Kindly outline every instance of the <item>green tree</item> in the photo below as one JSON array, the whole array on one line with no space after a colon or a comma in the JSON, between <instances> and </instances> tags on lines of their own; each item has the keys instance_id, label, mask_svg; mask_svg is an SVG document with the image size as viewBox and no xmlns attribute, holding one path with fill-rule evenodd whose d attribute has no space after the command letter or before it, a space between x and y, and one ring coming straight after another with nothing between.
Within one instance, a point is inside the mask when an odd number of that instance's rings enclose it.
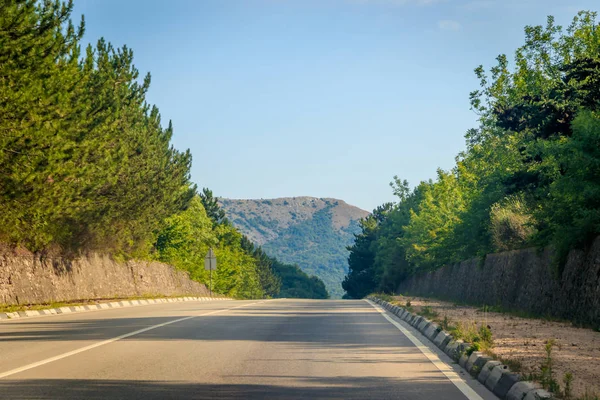
<instances>
[{"instance_id":1,"label":"green tree","mask_svg":"<svg viewBox=\"0 0 600 400\"><path fill-rule=\"evenodd\" d=\"M572 138L554 142L552 148L546 151L555 153L563 172L550 186L548 198L539 209L537 215L540 220L544 221L544 234L548 236L548 240L557 250L559 265L563 264L570 249L588 246L600 232L600 115L596 112L581 110L571 125L573 132Z\"/></svg>"},{"instance_id":2,"label":"green tree","mask_svg":"<svg viewBox=\"0 0 600 400\"><path fill-rule=\"evenodd\" d=\"M172 128L162 129L157 108L146 105L145 97L150 83L150 76L138 83L139 74L133 63L133 54L129 48L116 49L101 39L95 48L88 47L84 55L80 54L79 41L83 32L83 23L78 30L68 21L73 4L56 1L15 1L5 1L0 18L0 73L4 77L0 83L0 142L2 150L0 158L0 205L4 211L0 217L0 237L11 244L22 245L32 250L43 250L53 246L65 249L110 251L130 256L148 254L154 239L153 235L165 218L187 207L195 189L189 184L190 153L177 151L170 146Z\"/></svg>"},{"instance_id":3,"label":"green tree","mask_svg":"<svg viewBox=\"0 0 600 400\"><path fill-rule=\"evenodd\" d=\"M410 210L410 221L404 229L405 233L401 240L406 250L406 258L419 269L430 269L441 266L452 260L452 254L448 250L452 242L452 235L455 228L461 221L460 217L465 208L465 201L455 174L438 170L438 181L420 185L421 198L418 211Z\"/></svg>"},{"instance_id":4,"label":"green tree","mask_svg":"<svg viewBox=\"0 0 600 400\"><path fill-rule=\"evenodd\" d=\"M355 235L355 243L347 248L350 252L348 259L349 270L342 283L342 287L351 298L360 299L373 292L376 287L374 264L375 253L372 247L376 238L378 223L377 209L375 212L359 222L361 229L361 233ZM381 207L379 210L379 217L383 219L382 212Z\"/></svg>"},{"instance_id":5,"label":"green tree","mask_svg":"<svg viewBox=\"0 0 600 400\"><path fill-rule=\"evenodd\" d=\"M53 189L53 160L46 155L49 149L54 148L60 151L67 146L65 135L61 132L65 125L60 119L73 113L71 102L73 95L69 90L77 80L79 48L78 43L84 32L83 20L77 30L70 22L69 18L74 3L23 1L4 1L0 15L0 116L0 206L3 211L0 215L0 236L4 241L22 243L33 248L42 248L62 233L56 225L49 222L60 218L60 212L67 207L62 198L50 200L47 195L39 198L44 191ZM62 155L53 153L55 159Z\"/></svg>"},{"instance_id":6,"label":"green tree","mask_svg":"<svg viewBox=\"0 0 600 400\"><path fill-rule=\"evenodd\" d=\"M268 256L261 248L254 245L246 236L242 235L241 240L241 246L244 251L251 255L255 260L260 283L265 295L269 297L276 297L279 293L281 289L281 279L275 274L273 265L276 261L276 260Z\"/></svg>"},{"instance_id":7,"label":"green tree","mask_svg":"<svg viewBox=\"0 0 600 400\"><path fill-rule=\"evenodd\" d=\"M207 213L209 217L213 220L215 224L227 223L225 212L220 206L217 199L213 196L213 192L207 188L203 188L202 193L200 193L200 197Z\"/></svg>"},{"instance_id":8,"label":"green tree","mask_svg":"<svg viewBox=\"0 0 600 400\"><path fill-rule=\"evenodd\" d=\"M471 94L473 107L482 113L482 119L500 128L503 133L519 139L518 151L521 161L521 168L517 168L504 180L508 194L521 194L535 211L536 235L534 243L541 245L552 244L557 248L558 260L564 260L570 248L582 245L582 237L593 235L589 229L581 226L582 236L573 232L567 238L547 210L558 211L555 203L562 197L557 192L557 187L567 188L558 182L563 182L568 162L564 157L571 148L576 123L575 118L584 111L597 111L600 103L600 32L595 13L582 11L574 19L572 24L565 30L554 23L554 18L549 17L546 26L528 26L525 30L526 42L516 52L514 72L509 70L507 58L503 56L498 57L498 65L492 68L490 77L486 76L481 67L476 70L481 79L482 89ZM581 204L574 202L568 209L578 212L572 208ZM561 200L561 206L567 207L567 203Z\"/></svg>"},{"instance_id":9,"label":"green tree","mask_svg":"<svg viewBox=\"0 0 600 400\"><path fill-rule=\"evenodd\" d=\"M217 245L217 237L212 228L212 222L206 213L199 198L194 196L188 209L165 220L164 226L158 235L155 246L158 260L172 265L178 268L189 272L191 278L208 284L208 274L204 269L204 260L209 248Z\"/></svg>"},{"instance_id":10,"label":"green tree","mask_svg":"<svg viewBox=\"0 0 600 400\"><path fill-rule=\"evenodd\" d=\"M329 295L324 283L318 278L314 276L309 276L296 265L287 264L274 260L273 267L275 273L281 280L281 290L278 297L283 298L299 298L328 299Z\"/></svg>"},{"instance_id":11,"label":"green tree","mask_svg":"<svg viewBox=\"0 0 600 400\"><path fill-rule=\"evenodd\" d=\"M84 251L98 251L124 258L157 259L189 272L193 279L208 283L208 274L204 269L204 257L209 247L214 247L219 259L219 269L215 274L215 289L224 294L244 298L275 296L279 293L280 281L274 270L275 261L254 246L228 223L211 191L206 189L197 197L195 185L190 182L191 153L175 150L171 144L173 129L171 122L164 128L158 109L147 103L146 96L150 86L150 74L142 78L133 62L133 51L127 47L116 48L103 39L81 51L84 23L75 28L70 19L74 1L46 0L5 0L0 7L0 210L0 241L35 251L57 250L69 255Z\"/></svg>"},{"instance_id":12,"label":"green tree","mask_svg":"<svg viewBox=\"0 0 600 400\"><path fill-rule=\"evenodd\" d=\"M599 124L600 98L600 27L593 12L580 12L566 30L554 23L554 18L549 17L546 26L529 26L525 28L525 44L516 50L513 70L506 55L497 56L497 64L487 72L480 66L475 70L482 88L471 93L471 106L479 115L479 127L466 133L467 150L457 156L456 165L450 172L438 171L437 181L423 182L411 193L406 182L395 177L391 188L400 200L387 214L384 221L371 229L370 236L358 237L350 255L353 265L345 281L349 296L360 272L370 288L392 292L399 281L415 273L491 252L514 249L534 245L553 245L560 266L571 249L586 247L600 232L600 183Z\"/></svg>"}]
</instances>

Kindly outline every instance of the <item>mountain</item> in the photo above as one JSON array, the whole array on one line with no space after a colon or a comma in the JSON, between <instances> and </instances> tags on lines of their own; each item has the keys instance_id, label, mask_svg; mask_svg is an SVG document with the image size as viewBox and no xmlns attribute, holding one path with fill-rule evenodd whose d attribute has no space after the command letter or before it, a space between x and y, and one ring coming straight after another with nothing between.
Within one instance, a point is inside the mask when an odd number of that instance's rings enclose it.
<instances>
[{"instance_id":1,"label":"mountain","mask_svg":"<svg viewBox=\"0 0 600 400\"><path fill-rule=\"evenodd\" d=\"M266 253L286 263L298 264L301 269L310 275L315 275L323 280L332 298L340 298L343 294L341 283L348 269L347 262L348 252L345 248L353 242L355 233L360 231L358 221L367 216L368 212L337 199L305 197L251 200L218 199L229 220L252 241L263 248Z\"/></svg>"}]
</instances>

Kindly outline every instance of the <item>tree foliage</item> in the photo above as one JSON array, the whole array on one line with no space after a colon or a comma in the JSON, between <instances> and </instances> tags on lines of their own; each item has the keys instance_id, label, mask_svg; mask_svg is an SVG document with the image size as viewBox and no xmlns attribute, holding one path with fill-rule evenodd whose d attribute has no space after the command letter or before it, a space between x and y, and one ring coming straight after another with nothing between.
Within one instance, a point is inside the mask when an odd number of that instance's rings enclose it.
<instances>
[{"instance_id":1,"label":"tree foliage","mask_svg":"<svg viewBox=\"0 0 600 400\"><path fill-rule=\"evenodd\" d=\"M321 280L307 275L294 265L285 264L267 255L262 248L256 246L221 216L221 210L216 202L209 204L217 204L212 209L212 219L204 207L205 199L199 195L194 197L186 210L167 219L164 227L157 236L155 257L159 260L189 272L191 277L210 286L210 273L204 269L204 258L210 248L213 248L217 261L217 270L212 272L213 291L239 298L265 298L282 297L327 298L328 294ZM215 220L215 215L221 222Z\"/></svg>"},{"instance_id":2,"label":"tree foliage","mask_svg":"<svg viewBox=\"0 0 600 400\"><path fill-rule=\"evenodd\" d=\"M219 206L217 198L213 197L213 192L207 188L203 188L202 192L199 195L205 210L208 215L212 221L216 224L220 224L228 222L225 215L225 211Z\"/></svg>"},{"instance_id":3,"label":"tree foliage","mask_svg":"<svg viewBox=\"0 0 600 400\"><path fill-rule=\"evenodd\" d=\"M187 207L194 189L189 181L190 153L177 151L170 144L173 127L162 128L158 109L147 104L145 98L150 82L149 75L140 81L131 50L126 47L118 49L102 40L81 54L79 44L84 28L83 21L77 29L68 20L73 4L47 1L13 1L3 2L0 20L0 147L0 208L0 237L37 251L52 244L65 248L109 249L113 251L134 254L148 250L152 243L152 235L164 218Z\"/></svg>"},{"instance_id":4,"label":"tree foliage","mask_svg":"<svg viewBox=\"0 0 600 400\"><path fill-rule=\"evenodd\" d=\"M497 57L497 64L487 71L481 66L475 69L481 87L470 95L472 109L479 114L479 126L466 132L466 150L458 155L456 166L450 171L439 171L436 181L422 182L411 193L406 182L396 178L392 185L399 201L383 214L377 209L373 213L383 216L365 220L350 254L350 270L343 285L350 297L361 297L374 290L393 291L401 280L419 271L429 270L472 257L480 257L490 252L516 249L528 246L552 245L555 249L558 274L570 249L586 247L600 232L600 53L600 27L593 12L579 12L567 29L556 25L553 17L548 18L546 26L529 26L525 28L525 44L516 50L513 64L504 54Z\"/></svg>"},{"instance_id":5,"label":"tree foliage","mask_svg":"<svg viewBox=\"0 0 600 400\"><path fill-rule=\"evenodd\" d=\"M346 249L347 244L351 241L352 233L356 228L356 221L350 221L349 225L338 230L333 226L332 217L332 209L336 204L330 204L314 213L311 218L292 225L280 233L277 238L268 242L264 246L265 250L281 261L290 264L300 264L307 273L319 277L325 284L332 297L340 298L343 293L339 285L340 279L346 273L348 253Z\"/></svg>"},{"instance_id":6,"label":"tree foliage","mask_svg":"<svg viewBox=\"0 0 600 400\"><path fill-rule=\"evenodd\" d=\"M274 261L273 266L275 272L281 280L282 284L281 290L278 297L285 298L303 298L326 299L330 297L323 281L315 276L309 276L296 265L282 263L278 261Z\"/></svg>"},{"instance_id":7,"label":"tree foliage","mask_svg":"<svg viewBox=\"0 0 600 400\"><path fill-rule=\"evenodd\" d=\"M70 20L74 1L46 0L4 0L0 8L0 242L42 252L53 251L67 256L89 251L108 253L120 258L138 258L164 261L189 272L192 278L208 284L208 274L204 269L204 257L211 246L218 257L219 268L214 275L214 289L223 294L243 298L275 297L282 287L278 261L268 257L228 223L209 188L196 195L196 186L190 182L191 155L189 151L179 151L170 144L174 129L170 122L164 127L158 108L147 103L146 96L150 86L150 75L141 78L133 62L133 51L126 46L118 48L102 39L82 50L81 42L84 32L84 19L76 27ZM322 282L313 281L304 294L319 296Z\"/></svg>"}]
</instances>

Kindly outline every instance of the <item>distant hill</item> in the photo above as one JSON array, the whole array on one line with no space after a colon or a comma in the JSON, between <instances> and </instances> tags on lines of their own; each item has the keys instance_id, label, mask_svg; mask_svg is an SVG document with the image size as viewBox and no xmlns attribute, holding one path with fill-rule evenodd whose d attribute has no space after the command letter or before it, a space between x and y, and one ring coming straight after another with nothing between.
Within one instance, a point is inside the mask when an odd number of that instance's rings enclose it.
<instances>
[{"instance_id":1,"label":"distant hill","mask_svg":"<svg viewBox=\"0 0 600 400\"><path fill-rule=\"evenodd\" d=\"M290 198L251 200L218 199L230 221L255 243L261 246L270 255L286 263L298 264L302 270L311 275L315 275L323 280L332 298L340 298L343 293L341 283L347 271L347 262L348 252L345 248L355 240L353 234L359 231L358 221L370 213L340 200L329 198L294 197Z\"/></svg>"}]
</instances>

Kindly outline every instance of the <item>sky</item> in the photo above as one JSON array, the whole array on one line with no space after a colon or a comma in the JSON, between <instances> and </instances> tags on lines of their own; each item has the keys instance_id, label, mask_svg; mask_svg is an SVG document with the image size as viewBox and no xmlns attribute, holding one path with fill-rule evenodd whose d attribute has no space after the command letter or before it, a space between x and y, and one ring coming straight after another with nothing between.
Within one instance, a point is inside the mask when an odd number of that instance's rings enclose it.
<instances>
[{"instance_id":1,"label":"sky","mask_svg":"<svg viewBox=\"0 0 600 400\"><path fill-rule=\"evenodd\" d=\"M597 0L162 0L75 0L74 20L85 14L86 28L85 42L94 44L101 36L117 47L126 45L134 51L134 62L142 76L149 72L153 78L147 101L159 107L165 127L171 119L174 127L173 145L180 150L190 149L193 156L192 179L200 188L209 187L218 197L266 199L280 197L307 196L338 198L369 211L384 202L395 201L389 183L395 174L415 185L436 176L436 170L453 168L456 155L464 149L464 133L477 125L477 116L470 110L469 95L479 84L472 70L479 65L492 66L498 53L511 56L524 40L523 27L544 24L548 15L554 15L560 24L567 25L578 10L599 10Z\"/></svg>"}]
</instances>

